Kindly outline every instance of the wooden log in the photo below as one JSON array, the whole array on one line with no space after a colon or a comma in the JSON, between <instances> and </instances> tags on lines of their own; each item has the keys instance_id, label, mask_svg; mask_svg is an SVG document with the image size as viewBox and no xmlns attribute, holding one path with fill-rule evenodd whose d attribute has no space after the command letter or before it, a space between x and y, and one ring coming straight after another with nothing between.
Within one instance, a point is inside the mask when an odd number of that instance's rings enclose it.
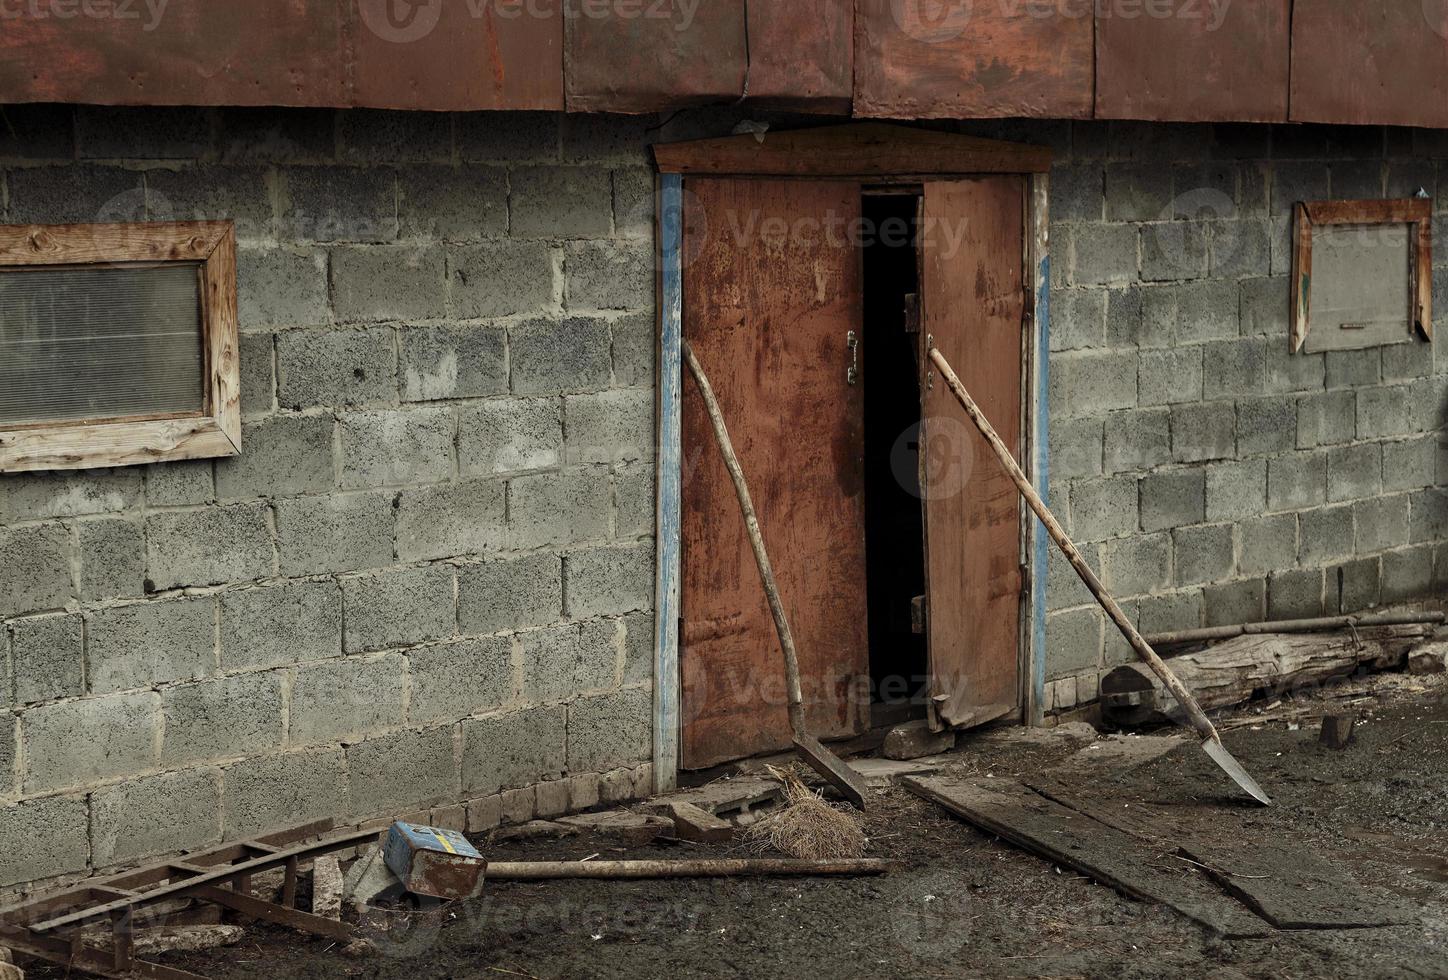
<instances>
[{"instance_id":1,"label":"wooden log","mask_svg":"<svg viewBox=\"0 0 1448 980\"><path fill-rule=\"evenodd\" d=\"M1432 625L1398 625L1322 634L1276 634L1240 636L1201 651L1174 657L1172 670L1205 710L1240 704L1258 694L1277 694L1307 688L1351 675L1360 669L1379 670L1402 667L1410 650L1432 636ZM1174 698L1146 665L1133 663L1114 668L1100 679L1101 702L1108 722L1126 726L1179 721Z\"/></svg>"},{"instance_id":2,"label":"wooden log","mask_svg":"<svg viewBox=\"0 0 1448 980\"><path fill-rule=\"evenodd\" d=\"M1342 629L1397 625L1442 624L1448 618L1441 612L1425 613L1389 613L1266 622L1186 630L1148 635L1145 640L1153 646L1169 646L1218 641L1251 634L1276 634L1326 632Z\"/></svg>"},{"instance_id":3,"label":"wooden log","mask_svg":"<svg viewBox=\"0 0 1448 980\"><path fill-rule=\"evenodd\" d=\"M871 875L886 873L894 868L894 862L876 858L813 860L789 859L726 859L559 862L493 862L488 865L487 876L489 880L544 880L582 878L605 879L647 879L685 877Z\"/></svg>"}]
</instances>

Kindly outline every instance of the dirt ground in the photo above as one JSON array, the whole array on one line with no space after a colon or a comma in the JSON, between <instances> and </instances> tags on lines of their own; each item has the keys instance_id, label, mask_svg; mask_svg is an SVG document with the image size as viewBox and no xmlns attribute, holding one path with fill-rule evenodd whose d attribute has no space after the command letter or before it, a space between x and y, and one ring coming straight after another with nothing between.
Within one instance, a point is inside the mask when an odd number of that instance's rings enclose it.
<instances>
[{"instance_id":1,"label":"dirt ground","mask_svg":"<svg viewBox=\"0 0 1448 980\"><path fill-rule=\"evenodd\" d=\"M1085 744L1068 736L989 734L964 740L950 765L980 776L1075 779L1082 789L1199 830L1308 850L1342 869L1371 895L1408 904L1416 922L1387 928L1275 932L1270 938L1225 941L1167 908L1134 901L990 837L896 787L881 791L867 817L871 854L900 861L900 870L879 878L489 883L484 898L394 920L388 932L370 931L380 950L365 957L345 956L335 944L256 924L241 945L212 953L161 957L162 961L213 977L492 978L809 976L842 977L1448 977L1448 688L1441 680L1391 675L1225 716L1226 744L1275 797L1271 809L1248 806L1203 754L1190 745L1129 772L1056 767ZM620 852L604 841L577 837L494 843L489 853L498 860L724 856L744 854L743 846L655 845ZM1362 715L1353 744L1341 752L1318 745L1318 719L1327 710L1356 710Z\"/></svg>"}]
</instances>

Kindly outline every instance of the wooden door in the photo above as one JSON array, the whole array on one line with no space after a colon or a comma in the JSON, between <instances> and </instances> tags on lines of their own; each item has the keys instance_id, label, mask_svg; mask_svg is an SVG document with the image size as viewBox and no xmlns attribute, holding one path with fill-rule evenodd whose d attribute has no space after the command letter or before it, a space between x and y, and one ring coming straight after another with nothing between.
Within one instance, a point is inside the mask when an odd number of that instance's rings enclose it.
<instances>
[{"instance_id":1,"label":"wooden door","mask_svg":"<svg viewBox=\"0 0 1448 980\"><path fill-rule=\"evenodd\" d=\"M868 712L868 674L863 501L863 405L860 386L848 382L850 332L862 336L862 255L848 233L862 208L857 182L691 178L685 185L683 332L712 382L750 487L798 649L808 723L820 738L846 736L863 731ZM696 768L790 746L783 659L735 495L695 383L686 369L682 405L683 461L681 670L683 691L682 766Z\"/></svg>"},{"instance_id":2,"label":"wooden door","mask_svg":"<svg viewBox=\"0 0 1448 980\"><path fill-rule=\"evenodd\" d=\"M956 401L922 355L922 491L924 499L927 566L927 630L933 700L932 723L966 728L1015 713L1019 708L1018 669L1021 590L1021 505L1018 492ZM1017 458L1021 456L1022 416L1024 180L1016 176L992 176L966 180L926 182L921 211L922 345L933 342L942 352Z\"/></svg>"}]
</instances>

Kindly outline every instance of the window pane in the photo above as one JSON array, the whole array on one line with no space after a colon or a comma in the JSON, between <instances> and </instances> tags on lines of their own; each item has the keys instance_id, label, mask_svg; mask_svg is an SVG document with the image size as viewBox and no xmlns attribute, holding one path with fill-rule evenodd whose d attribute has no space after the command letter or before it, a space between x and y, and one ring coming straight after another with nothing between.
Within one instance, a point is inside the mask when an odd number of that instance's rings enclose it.
<instances>
[{"instance_id":1,"label":"window pane","mask_svg":"<svg viewBox=\"0 0 1448 980\"><path fill-rule=\"evenodd\" d=\"M204 390L200 284L197 264L177 264L143 267L0 269L0 425L193 413L203 410Z\"/></svg>"}]
</instances>

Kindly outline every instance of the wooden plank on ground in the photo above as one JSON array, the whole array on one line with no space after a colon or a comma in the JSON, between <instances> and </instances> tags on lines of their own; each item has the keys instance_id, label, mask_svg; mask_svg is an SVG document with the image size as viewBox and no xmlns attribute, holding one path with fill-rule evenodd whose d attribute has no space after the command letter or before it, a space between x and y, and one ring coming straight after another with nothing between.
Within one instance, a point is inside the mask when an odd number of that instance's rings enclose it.
<instances>
[{"instance_id":1,"label":"wooden plank on ground","mask_svg":"<svg viewBox=\"0 0 1448 980\"><path fill-rule=\"evenodd\" d=\"M937 804L971 824L1023 848L1076 871L1131 898L1164 905L1228 938L1270 935L1272 930L1200 873L1146 840L1115 829L1045 797L1010 779L973 781L950 776L908 777L901 784L916 795Z\"/></svg>"}]
</instances>

